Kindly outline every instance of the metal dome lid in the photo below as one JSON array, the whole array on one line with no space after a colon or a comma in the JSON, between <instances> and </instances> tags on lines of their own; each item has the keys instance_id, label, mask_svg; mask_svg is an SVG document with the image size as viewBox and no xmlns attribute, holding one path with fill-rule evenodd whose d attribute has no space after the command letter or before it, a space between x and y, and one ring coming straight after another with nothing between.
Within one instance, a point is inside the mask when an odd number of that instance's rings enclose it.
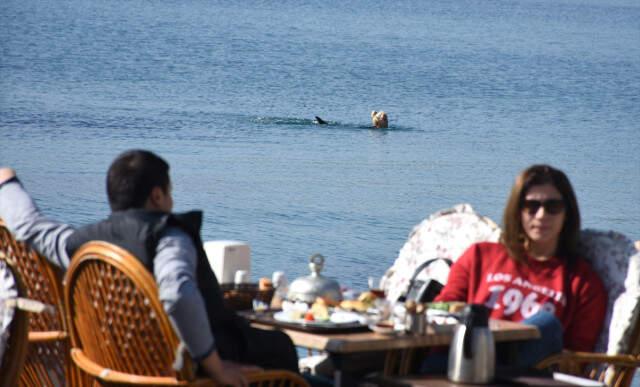
<instances>
[{"instance_id":1,"label":"metal dome lid","mask_svg":"<svg viewBox=\"0 0 640 387\"><path fill-rule=\"evenodd\" d=\"M308 303L314 303L317 297L322 297L335 302L342 301L342 294L338 282L332 279L325 277L320 274L324 266L325 258L320 254L314 254L309 259L309 267L311 271L311 275L298 278L291 283L287 297L291 301L300 301Z\"/></svg>"}]
</instances>

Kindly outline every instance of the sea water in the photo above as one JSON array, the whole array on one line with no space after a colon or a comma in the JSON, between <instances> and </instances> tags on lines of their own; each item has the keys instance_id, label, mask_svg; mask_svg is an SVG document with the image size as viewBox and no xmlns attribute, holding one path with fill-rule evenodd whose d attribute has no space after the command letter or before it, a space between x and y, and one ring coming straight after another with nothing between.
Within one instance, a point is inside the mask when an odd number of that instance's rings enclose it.
<instances>
[{"instance_id":1,"label":"sea water","mask_svg":"<svg viewBox=\"0 0 640 387\"><path fill-rule=\"evenodd\" d=\"M583 227L618 231L640 240L640 3L634 0L518 0L284 1L146 0L142 1L34 0L3 0L0 4L0 164L13 166L46 215L80 225L100 219L109 213L105 191L105 172L115 155L129 148L149 148L170 161L176 210L205 209L203 238L245 240L251 247L253 280L282 269L290 280L308 273L306 259L315 252L326 256L326 274L353 288L365 288L368 275L380 276L392 264L413 226L435 211L465 202L498 223L514 177L532 163L550 163L566 172L575 186L583 217ZM370 111L383 110L389 114L390 127L384 130L370 129ZM322 126L313 123L316 114L330 123Z\"/></svg>"}]
</instances>

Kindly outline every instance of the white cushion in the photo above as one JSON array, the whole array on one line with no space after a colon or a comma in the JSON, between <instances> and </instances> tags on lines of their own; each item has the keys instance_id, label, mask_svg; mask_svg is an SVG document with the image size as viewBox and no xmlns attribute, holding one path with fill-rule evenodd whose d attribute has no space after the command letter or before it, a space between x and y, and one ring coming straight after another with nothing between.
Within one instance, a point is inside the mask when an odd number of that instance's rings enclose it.
<instances>
[{"instance_id":1,"label":"white cushion","mask_svg":"<svg viewBox=\"0 0 640 387\"><path fill-rule=\"evenodd\" d=\"M587 229L581 232L580 250L583 257L591 263L592 267L599 275L603 282L608 294L608 302L603 329L597 342L595 351L616 354L630 353L630 341L633 328L637 323L640 312L640 254L635 247L633 241L621 234L611 231L607 232Z\"/></svg>"},{"instance_id":2,"label":"white cushion","mask_svg":"<svg viewBox=\"0 0 640 387\"><path fill-rule=\"evenodd\" d=\"M387 271L383 277L383 286L386 290L388 299L395 301L408 290L409 282L417 267L424 261L434 258L447 258L455 261L471 244L484 241L498 241L501 229L491 220L476 213L469 204L459 204L450 209L443 210L435 213L414 227L393 265ZM444 284L447 280L449 268L443 261L438 261L427 267L418 277L419 279L428 278L433 278Z\"/></svg>"}]
</instances>

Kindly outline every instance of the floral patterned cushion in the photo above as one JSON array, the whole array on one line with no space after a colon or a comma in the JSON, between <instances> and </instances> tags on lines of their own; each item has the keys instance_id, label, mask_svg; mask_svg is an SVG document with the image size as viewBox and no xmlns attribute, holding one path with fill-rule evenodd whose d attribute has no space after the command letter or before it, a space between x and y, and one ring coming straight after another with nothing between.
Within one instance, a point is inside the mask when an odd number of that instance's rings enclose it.
<instances>
[{"instance_id":1,"label":"floral patterned cushion","mask_svg":"<svg viewBox=\"0 0 640 387\"><path fill-rule=\"evenodd\" d=\"M416 268L423 262L432 258L447 258L454 261L473 243L484 241L497 241L500 234L500 228L491 220L476 213L469 204L459 204L450 209L443 210L431 215L413 228L392 267L388 269L383 278L383 286L386 290L388 299L395 301L408 290L409 282ZM444 284L447 280L449 269L448 265L441 261L437 261L427 267L418 278L433 278Z\"/></svg>"},{"instance_id":2,"label":"floral patterned cushion","mask_svg":"<svg viewBox=\"0 0 640 387\"><path fill-rule=\"evenodd\" d=\"M13 321L15 310L13 307L9 307L5 305L5 301L9 299L15 299L18 295L18 287L12 272L4 260L0 260L0 364L2 363L2 359L9 339L11 322Z\"/></svg>"},{"instance_id":3,"label":"floral patterned cushion","mask_svg":"<svg viewBox=\"0 0 640 387\"><path fill-rule=\"evenodd\" d=\"M633 328L637 324L640 313L640 254L632 241L623 235L612 231L607 232L587 229L581 232L581 239L580 248L582 256L591 263L592 267L600 276L608 293L608 304L603 329L596 345L595 351L611 354L629 353Z\"/></svg>"}]
</instances>

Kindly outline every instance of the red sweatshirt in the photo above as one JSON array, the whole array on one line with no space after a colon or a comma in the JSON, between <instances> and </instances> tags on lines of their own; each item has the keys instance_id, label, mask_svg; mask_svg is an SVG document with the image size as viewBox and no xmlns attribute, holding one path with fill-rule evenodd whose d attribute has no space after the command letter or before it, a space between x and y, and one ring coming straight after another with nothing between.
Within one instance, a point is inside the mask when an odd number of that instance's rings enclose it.
<instances>
[{"instance_id":1,"label":"red sweatshirt","mask_svg":"<svg viewBox=\"0 0 640 387\"><path fill-rule=\"evenodd\" d=\"M519 265L509 257L506 249L502 244L485 242L472 245L456 262L452 267L446 285L435 301L461 301L483 304L493 309L490 318L514 321L520 321L531 316L540 310L547 310L555 314L562 323L564 328L563 339L565 348L578 351L592 351L602 327L607 301L607 295L601 280L584 260L578 259L569 276L564 260L555 257L545 262L528 259L528 265Z\"/></svg>"}]
</instances>

